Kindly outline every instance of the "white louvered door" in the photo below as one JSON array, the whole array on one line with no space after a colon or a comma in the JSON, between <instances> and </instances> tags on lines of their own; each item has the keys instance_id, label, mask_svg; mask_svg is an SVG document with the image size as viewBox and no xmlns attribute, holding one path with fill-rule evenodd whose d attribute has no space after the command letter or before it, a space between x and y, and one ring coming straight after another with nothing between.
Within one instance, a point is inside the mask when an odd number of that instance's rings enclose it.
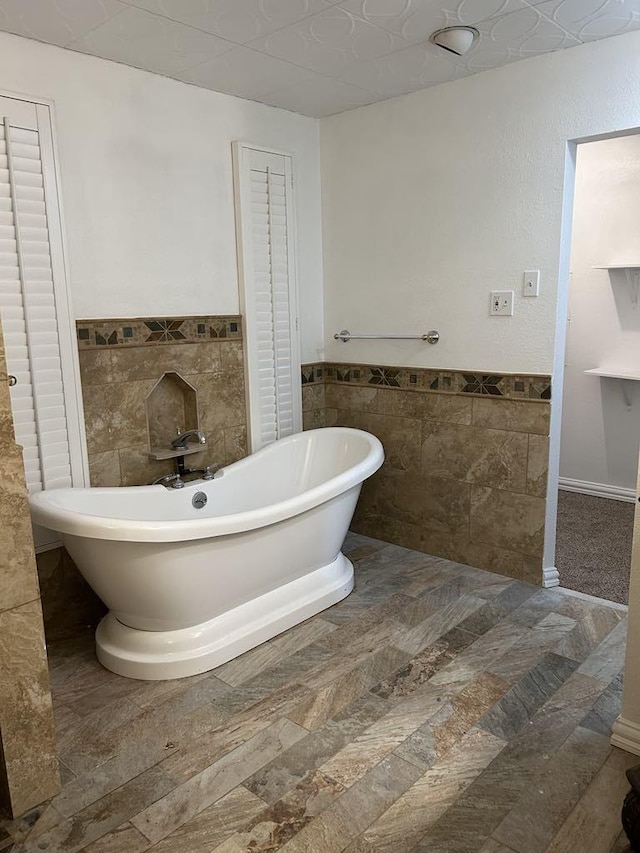
<instances>
[{"instance_id":1,"label":"white louvered door","mask_svg":"<svg viewBox=\"0 0 640 853\"><path fill-rule=\"evenodd\" d=\"M300 364L297 325L294 248L295 238L292 184L292 158L288 155L234 143L234 156L241 307L244 319L251 451L254 451L278 438L289 435L301 429Z\"/></svg>"},{"instance_id":2,"label":"white louvered door","mask_svg":"<svg viewBox=\"0 0 640 853\"><path fill-rule=\"evenodd\" d=\"M17 382L10 390L16 440L23 448L26 483L29 491L81 484L84 479L73 362L69 363L71 329L65 288L56 279L62 276L62 247L48 109L41 105L0 97L0 307L8 372L16 377ZM35 529L36 546L46 546L57 538L51 532Z\"/></svg>"}]
</instances>

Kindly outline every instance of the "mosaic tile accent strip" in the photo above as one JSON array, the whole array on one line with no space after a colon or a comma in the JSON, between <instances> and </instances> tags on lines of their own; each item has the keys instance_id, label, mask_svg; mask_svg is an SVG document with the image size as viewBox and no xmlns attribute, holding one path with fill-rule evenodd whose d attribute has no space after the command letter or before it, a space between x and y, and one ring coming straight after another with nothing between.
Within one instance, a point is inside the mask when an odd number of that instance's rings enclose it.
<instances>
[{"instance_id":1,"label":"mosaic tile accent strip","mask_svg":"<svg viewBox=\"0 0 640 853\"><path fill-rule=\"evenodd\" d=\"M209 341L242 340L242 317L237 315L164 318L98 319L76 321L78 346L82 349L96 349L106 347L126 347L184 343L197 343Z\"/></svg>"},{"instance_id":2,"label":"mosaic tile accent strip","mask_svg":"<svg viewBox=\"0 0 640 853\"><path fill-rule=\"evenodd\" d=\"M316 363L302 365L302 384L329 382L345 383L363 386L377 386L456 394L497 397L505 399L520 399L549 401L551 397L551 377L547 375L497 374L461 371L442 371L420 368L350 364L344 363Z\"/></svg>"},{"instance_id":3,"label":"mosaic tile accent strip","mask_svg":"<svg viewBox=\"0 0 640 853\"><path fill-rule=\"evenodd\" d=\"M324 374L324 369L322 364L303 364L301 367L301 380L302 384L322 383L325 379Z\"/></svg>"}]
</instances>

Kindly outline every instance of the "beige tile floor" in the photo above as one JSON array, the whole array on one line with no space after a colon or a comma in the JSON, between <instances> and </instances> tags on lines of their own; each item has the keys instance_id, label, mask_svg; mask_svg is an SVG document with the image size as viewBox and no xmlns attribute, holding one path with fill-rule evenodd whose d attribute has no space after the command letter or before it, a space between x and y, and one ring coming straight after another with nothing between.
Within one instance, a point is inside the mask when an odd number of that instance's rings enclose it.
<instances>
[{"instance_id":1,"label":"beige tile floor","mask_svg":"<svg viewBox=\"0 0 640 853\"><path fill-rule=\"evenodd\" d=\"M209 674L171 682L138 682L113 675L96 664L90 635L49 648L63 787L59 796L20 820L0 824L0 850L29 853L243 853L410 853L607 853L629 849L620 834L620 807L628 786L623 771L640 760L610 746L608 733L619 710L626 611L557 591L545 591L517 581L352 534L344 547L356 566L356 590L345 601Z\"/></svg>"}]
</instances>

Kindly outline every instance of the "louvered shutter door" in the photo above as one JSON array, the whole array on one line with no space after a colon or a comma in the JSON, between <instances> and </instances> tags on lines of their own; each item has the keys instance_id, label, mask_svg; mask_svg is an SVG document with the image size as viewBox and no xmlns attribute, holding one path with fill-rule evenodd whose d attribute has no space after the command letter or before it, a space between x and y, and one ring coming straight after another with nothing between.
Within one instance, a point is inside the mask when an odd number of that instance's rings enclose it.
<instances>
[{"instance_id":1,"label":"louvered shutter door","mask_svg":"<svg viewBox=\"0 0 640 853\"><path fill-rule=\"evenodd\" d=\"M238 199L242 308L245 320L251 447L254 451L276 439L300 431L301 423L299 374L300 370L296 333L291 186L291 157L246 147L236 152L236 171Z\"/></svg>"},{"instance_id":2,"label":"louvered shutter door","mask_svg":"<svg viewBox=\"0 0 640 853\"><path fill-rule=\"evenodd\" d=\"M26 479L29 490L71 485L71 469L52 267L38 131L34 128L15 127L7 116L0 129L0 307L2 315L8 371L16 376L19 382L10 390L17 442L23 446Z\"/></svg>"},{"instance_id":3,"label":"louvered shutter door","mask_svg":"<svg viewBox=\"0 0 640 853\"><path fill-rule=\"evenodd\" d=\"M74 360L76 351L75 332L67 296L62 234L49 106L0 96L0 307L8 372L16 376L18 382L10 391L16 441L23 446L26 481L30 491L72 485L84 485L87 467L83 435L78 371ZM37 549L59 545L57 534L34 525L34 538Z\"/></svg>"}]
</instances>

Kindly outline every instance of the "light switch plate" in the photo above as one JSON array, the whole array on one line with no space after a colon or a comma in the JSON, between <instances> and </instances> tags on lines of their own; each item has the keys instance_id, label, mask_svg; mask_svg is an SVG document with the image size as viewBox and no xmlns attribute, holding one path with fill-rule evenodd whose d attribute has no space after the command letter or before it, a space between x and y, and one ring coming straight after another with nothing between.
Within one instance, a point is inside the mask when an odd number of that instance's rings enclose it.
<instances>
[{"instance_id":1,"label":"light switch plate","mask_svg":"<svg viewBox=\"0 0 640 853\"><path fill-rule=\"evenodd\" d=\"M525 270L523 280L523 296L528 297L535 297L539 296L539 292L540 270Z\"/></svg>"},{"instance_id":2,"label":"light switch plate","mask_svg":"<svg viewBox=\"0 0 640 853\"><path fill-rule=\"evenodd\" d=\"M514 312L514 291L492 291L490 295L490 316L512 316Z\"/></svg>"}]
</instances>

